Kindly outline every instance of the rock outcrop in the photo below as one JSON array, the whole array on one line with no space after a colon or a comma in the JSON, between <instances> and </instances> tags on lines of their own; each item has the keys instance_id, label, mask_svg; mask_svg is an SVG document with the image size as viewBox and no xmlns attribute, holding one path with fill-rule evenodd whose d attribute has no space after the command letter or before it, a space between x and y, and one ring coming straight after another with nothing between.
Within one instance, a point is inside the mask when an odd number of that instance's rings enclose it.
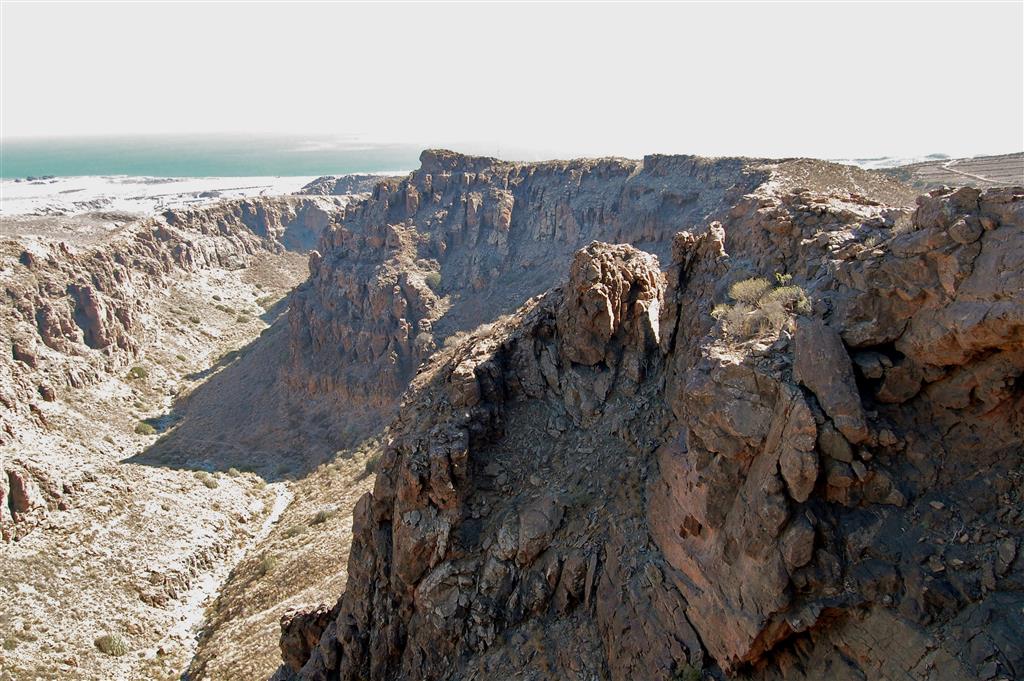
<instances>
[{"instance_id":1,"label":"rock outcrop","mask_svg":"<svg viewBox=\"0 0 1024 681\"><path fill-rule=\"evenodd\" d=\"M296 193L302 195L348 195L363 194L372 192L377 183L389 177L387 176L372 174L348 174L340 176L323 176L316 179L304 186Z\"/></svg>"},{"instance_id":2,"label":"rock outcrop","mask_svg":"<svg viewBox=\"0 0 1024 681\"><path fill-rule=\"evenodd\" d=\"M412 380L394 420L373 492L357 504L346 591L332 608L287 618L281 678L324 679L691 678L698 672L764 679L1013 678L1024 673L1024 638L1017 614L1024 605L1024 477L1024 267L1024 188L937 190L909 209L905 188L881 178L811 161L762 162L663 157L521 165L426 152L421 169L401 183L384 183L326 232L292 317L294 359L336 367L331 388L364 400L381 384L389 394ZM778 276L778 285L737 311L768 322L737 329L712 316L737 281ZM473 328L485 313L510 313L440 350L420 336L445 328ZM442 272L438 286L420 286L429 271ZM567 282L539 296L522 273L539 286ZM370 360L372 375L344 369ZM511 289L526 304L502 306Z\"/></svg>"}]
</instances>

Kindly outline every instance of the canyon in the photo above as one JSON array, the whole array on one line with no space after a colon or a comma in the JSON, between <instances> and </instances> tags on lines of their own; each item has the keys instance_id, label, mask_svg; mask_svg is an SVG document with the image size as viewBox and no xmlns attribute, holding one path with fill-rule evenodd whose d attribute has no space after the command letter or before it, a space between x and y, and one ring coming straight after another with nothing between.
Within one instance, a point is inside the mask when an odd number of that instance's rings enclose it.
<instances>
[{"instance_id":1,"label":"canyon","mask_svg":"<svg viewBox=\"0 0 1024 681\"><path fill-rule=\"evenodd\" d=\"M1024 559L1024 476L1024 183L970 182L931 188L935 173L869 171L823 161L669 156L518 163L429 149L409 176L318 180L294 196L232 199L120 225L76 243L73 233L3 239L5 357L0 362L0 483L2 670L11 678L154 678L399 679L1011 679L1024 672ZM114 635L126 651L105 652Z\"/></svg>"}]
</instances>

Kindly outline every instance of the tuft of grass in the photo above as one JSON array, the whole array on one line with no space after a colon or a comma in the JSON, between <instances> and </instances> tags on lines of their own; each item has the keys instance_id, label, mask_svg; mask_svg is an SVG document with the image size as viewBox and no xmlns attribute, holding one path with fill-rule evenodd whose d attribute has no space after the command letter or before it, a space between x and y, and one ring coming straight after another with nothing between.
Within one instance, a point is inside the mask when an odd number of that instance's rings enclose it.
<instances>
[{"instance_id":1,"label":"tuft of grass","mask_svg":"<svg viewBox=\"0 0 1024 681\"><path fill-rule=\"evenodd\" d=\"M14 651L18 645L18 641L14 636L10 636L5 638L2 646L4 650L9 651Z\"/></svg>"},{"instance_id":2,"label":"tuft of grass","mask_svg":"<svg viewBox=\"0 0 1024 681\"><path fill-rule=\"evenodd\" d=\"M184 355L180 354L176 354L175 356L177 360L183 362L187 361L187 359Z\"/></svg>"},{"instance_id":3,"label":"tuft of grass","mask_svg":"<svg viewBox=\"0 0 1024 681\"><path fill-rule=\"evenodd\" d=\"M146 379L148 376L148 371L144 367L140 366L134 366L128 371L127 376L127 380L133 380Z\"/></svg>"},{"instance_id":4,"label":"tuft of grass","mask_svg":"<svg viewBox=\"0 0 1024 681\"><path fill-rule=\"evenodd\" d=\"M440 272L429 272L424 276L424 280L431 289L435 292L439 292L442 282L442 276Z\"/></svg>"},{"instance_id":5,"label":"tuft of grass","mask_svg":"<svg viewBox=\"0 0 1024 681\"><path fill-rule=\"evenodd\" d=\"M122 637L118 634L105 634L95 639L94 644L100 651L109 656L116 657L122 656L128 653L128 648L126 643Z\"/></svg>"},{"instance_id":6,"label":"tuft of grass","mask_svg":"<svg viewBox=\"0 0 1024 681\"><path fill-rule=\"evenodd\" d=\"M199 317L195 315L193 315L189 317L189 321L193 324L198 325L201 321Z\"/></svg>"},{"instance_id":7,"label":"tuft of grass","mask_svg":"<svg viewBox=\"0 0 1024 681\"><path fill-rule=\"evenodd\" d=\"M243 473L235 467L228 468L227 475L233 478L239 477Z\"/></svg>"},{"instance_id":8,"label":"tuft of grass","mask_svg":"<svg viewBox=\"0 0 1024 681\"><path fill-rule=\"evenodd\" d=\"M238 323L247 323L251 321L251 317L246 314L240 314L236 319L237 324Z\"/></svg>"},{"instance_id":9,"label":"tuft of grass","mask_svg":"<svg viewBox=\"0 0 1024 681\"><path fill-rule=\"evenodd\" d=\"M137 434L145 436L150 436L156 434L156 429L150 424L143 421L139 421L135 427L134 432Z\"/></svg>"}]
</instances>

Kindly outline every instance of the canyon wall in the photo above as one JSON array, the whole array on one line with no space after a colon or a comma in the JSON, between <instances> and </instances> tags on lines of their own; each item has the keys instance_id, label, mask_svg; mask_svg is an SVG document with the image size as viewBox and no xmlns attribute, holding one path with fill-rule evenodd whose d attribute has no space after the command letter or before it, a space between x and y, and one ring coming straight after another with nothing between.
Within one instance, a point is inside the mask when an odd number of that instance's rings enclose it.
<instances>
[{"instance_id":1,"label":"canyon wall","mask_svg":"<svg viewBox=\"0 0 1024 681\"><path fill-rule=\"evenodd\" d=\"M155 292L173 285L176 279L213 268L237 270L251 266L268 254L308 250L344 202L333 199L287 197L225 201L203 208L171 210L157 217L127 224L98 243L76 244L74 233L60 239L11 238L0 243L6 304L0 323L8 350L0 361L0 531L6 540L16 532L15 521L26 520L60 504L68 484L20 454L32 434L51 427L39 403L74 397L75 391L127 371L145 347L154 345L159 333L153 306Z\"/></svg>"},{"instance_id":2,"label":"canyon wall","mask_svg":"<svg viewBox=\"0 0 1024 681\"><path fill-rule=\"evenodd\" d=\"M666 157L521 165L426 151L421 169L402 182L388 181L325 233L291 313L292 377L383 410L411 379L388 436L374 489L356 507L346 591L333 606L283 619L281 678L323 679L688 678L723 674L753 678L916 679L1013 678L1024 672L1024 632L1016 615L1024 605L1024 563L1018 555L1024 528L1024 267L1024 188L939 190L916 200L894 180L821 162L728 160ZM475 329L455 342L442 342L452 331Z\"/></svg>"}]
</instances>

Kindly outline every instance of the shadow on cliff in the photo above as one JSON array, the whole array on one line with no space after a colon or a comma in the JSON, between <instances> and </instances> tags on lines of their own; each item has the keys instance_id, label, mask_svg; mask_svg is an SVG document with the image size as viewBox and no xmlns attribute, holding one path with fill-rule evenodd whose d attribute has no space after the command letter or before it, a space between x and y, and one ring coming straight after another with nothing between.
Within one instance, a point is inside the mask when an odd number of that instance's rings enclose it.
<instances>
[{"instance_id":1,"label":"shadow on cliff","mask_svg":"<svg viewBox=\"0 0 1024 681\"><path fill-rule=\"evenodd\" d=\"M204 380L196 388L175 401L170 412L147 421L161 436L151 447L124 461L143 465L202 471L226 471L232 468L255 472L268 481L299 478L333 456L337 448L352 439L345 414L325 402L298 395L286 385L282 370L289 354L285 300L270 310L278 312L270 327L248 345L222 355L210 368L188 375L189 380Z\"/></svg>"}]
</instances>

